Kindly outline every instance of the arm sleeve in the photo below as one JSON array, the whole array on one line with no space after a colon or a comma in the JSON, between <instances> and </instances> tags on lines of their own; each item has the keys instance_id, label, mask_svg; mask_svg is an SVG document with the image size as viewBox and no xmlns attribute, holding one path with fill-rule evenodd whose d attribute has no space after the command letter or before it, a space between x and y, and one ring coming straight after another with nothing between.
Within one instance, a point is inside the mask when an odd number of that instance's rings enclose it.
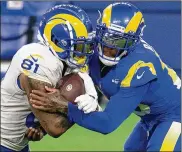
<instances>
[{"instance_id":1,"label":"arm sleeve","mask_svg":"<svg viewBox=\"0 0 182 152\"><path fill-rule=\"evenodd\" d=\"M116 95L112 96L106 108L103 112L93 112L88 114L84 114L84 112L79 110L76 106L70 103L69 102L68 109L68 116L70 120L76 123L81 126L91 130L105 134L109 133L115 130L135 109L141 101L147 90L149 86L149 84L147 84L142 86L134 88L120 88L119 92Z\"/></svg>"}]
</instances>

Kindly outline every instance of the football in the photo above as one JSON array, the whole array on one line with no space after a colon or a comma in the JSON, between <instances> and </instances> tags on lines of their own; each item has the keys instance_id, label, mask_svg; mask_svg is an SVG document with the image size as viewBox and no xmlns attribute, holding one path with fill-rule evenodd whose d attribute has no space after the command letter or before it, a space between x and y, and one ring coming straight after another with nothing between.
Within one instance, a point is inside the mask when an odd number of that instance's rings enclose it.
<instances>
[{"instance_id":1,"label":"football","mask_svg":"<svg viewBox=\"0 0 182 152\"><path fill-rule=\"evenodd\" d=\"M84 83L80 76L76 73L73 73L69 74L61 78L58 82L57 87L60 91L61 95L67 100L73 103L74 104L75 104L74 101L76 98L77 97L81 95L85 94L85 90Z\"/></svg>"}]
</instances>

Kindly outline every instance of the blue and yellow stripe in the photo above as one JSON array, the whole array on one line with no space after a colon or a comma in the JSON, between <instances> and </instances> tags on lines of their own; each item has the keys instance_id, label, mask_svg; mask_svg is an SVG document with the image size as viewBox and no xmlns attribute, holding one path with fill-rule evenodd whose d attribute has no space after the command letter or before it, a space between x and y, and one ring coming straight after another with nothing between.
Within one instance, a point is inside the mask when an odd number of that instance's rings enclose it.
<instances>
[{"instance_id":1,"label":"blue and yellow stripe","mask_svg":"<svg viewBox=\"0 0 182 152\"><path fill-rule=\"evenodd\" d=\"M59 24L66 24L66 21L68 21L76 34L77 37L83 37L87 38L88 36L87 28L86 27L82 22L81 20L74 16L70 14L58 14L54 16L53 16L45 26L44 31L44 35L49 44L52 48L52 49L57 52L61 52L65 51L61 48L55 45L54 42L51 41L51 32L54 27Z\"/></svg>"},{"instance_id":2,"label":"blue and yellow stripe","mask_svg":"<svg viewBox=\"0 0 182 152\"><path fill-rule=\"evenodd\" d=\"M156 71L154 67L153 63L150 62L146 63L143 61L139 60L139 61L132 65L129 70L127 74L123 80L122 79L121 86L124 87L130 87L131 83L132 80L134 76L138 69L142 68L143 67L148 67L153 75L156 75Z\"/></svg>"},{"instance_id":3,"label":"blue and yellow stripe","mask_svg":"<svg viewBox=\"0 0 182 152\"><path fill-rule=\"evenodd\" d=\"M177 122L173 122L163 141L162 145L160 149L160 151L174 151L175 146L181 134L181 123Z\"/></svg>"}]
</instances>

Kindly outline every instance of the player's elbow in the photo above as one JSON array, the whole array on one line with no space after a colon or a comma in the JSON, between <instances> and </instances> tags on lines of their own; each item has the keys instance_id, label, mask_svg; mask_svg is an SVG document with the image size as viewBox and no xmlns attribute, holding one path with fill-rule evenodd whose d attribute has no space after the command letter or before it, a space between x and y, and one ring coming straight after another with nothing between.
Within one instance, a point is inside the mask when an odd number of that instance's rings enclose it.
<instances>
[{"instance_id":1,"label":"player's elbow","mask_svg":"<svg viewBox=\"0 0 182 152\"><path fill-rule=\"evenodd\" d=\"M114 131L116 129L112 127L114 126L107 126L100 132L105 135L106 135Z\"/></svg>"},{"instance_id":2,"label":"player's elbow","mask_svg":"<svg viewBox=\"0 0 182 152\"><path fill-rule=\"evenodd\" d=\"M66 130L62 128L59 128L52 126L48 129L47 128L47 133L51 136L55 138L58 138L59 137L66 132Z\"/></svg>"},{"instance_id":3,"label":"player's elbow","mask_svg":"<svg viewBox=\"0 0 182 152\"><path fill-rule=\"evenodd\" d=\"M118 127L109 121L106 121L102 123L102 126L99 132L105 135L106 135L114 131L114 130Z\"/></svg>"},{"instance_id":4,"label":"player's elbow","mask_svg":"<svg viewBox=\"0 0 182 152\"><path fill-rule=\"evenodd\" d=\"M49 135L55 138L58 138L59 137L67 131L70 126L64 127L66 126L63 127L60 122L61 121L54 121L53 123L49 123L47 128L46 131Z\"/></svg>"}]
</instances>

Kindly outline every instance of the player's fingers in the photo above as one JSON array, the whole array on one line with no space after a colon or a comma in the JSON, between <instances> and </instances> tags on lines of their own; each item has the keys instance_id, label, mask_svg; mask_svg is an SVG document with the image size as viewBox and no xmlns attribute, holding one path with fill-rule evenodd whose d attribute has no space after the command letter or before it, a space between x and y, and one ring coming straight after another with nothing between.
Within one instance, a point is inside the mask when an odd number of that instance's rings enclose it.
<instances>
[{"instance_id":1,"label":"player's fingers","mask_svg":"<svg viewBox=\"0 0 182 152\"><path fill-rule=\"evenodd\" d=\"M83 107L83 110L84 112L90 109L91 109L92 105L91 104L87 104L87 105Z\"/></svg>"},{"instance_id":2,"label":"player's fingers","mask_svg":"<svg viewBox=\"0 0 182 152\"><path fill-rule=\"evenodd\" d=\"M78 105L78 109L80 109L80 110L84 108L84 107L88 105L89 104L85 101L81 102L80 101Z\"/></svg>"},{"instance_id":3,"label":"player's fingers","mask_svg":"<svg viewBox=\"0 0 182 152\"><path fill-rule=\"evenodd\" d=\"M31 93L30 96L31 99L41 101L43 102L47 99L45 98L40 96L33 93Z\"/></svg>"},{"instance_id":4,"label":"player's fingers","mask_svg":"<svg viewBox=\"0 0 182 152\"><path fill-rule=\"evenodd\" d=\"M85 107L85 103L84 105L83 102L79 102L78 105L78 109L81 110Z\"/></svg>"},{"instance_id":5,"label":"player's fingers","mask_svg":"<svg viewBox=\"0 0 182 152\"><path fill-rule=\"evenodd\" d=\"M78 105L78 109L81 110L82 110L83 107L80 105Z\"/></svg>"},{"instance_id":6,"label":"player's fingers","mask_svg":"<svg viewBox=\"0 0 182 152\"><path fill-rule=\"evenodd\" d=\"M52 88L47 87L49 86L45 86L46 91L50 92L51 93L55 93L57 90L58 89Z\"/></svg>"},{"instance_id":7,"label":"player's fingers","mask_svg":"<svg viewBox=\"0 0 182 152\"><path fill-rule=\"evenodd\" d=\"M32 90L32 93L39 96L46 97L48 95L42 91L38 90Z\"/></svg>"},{"instance_id":8,"label":"player's fingers","mask_svg":"<svg viewBox=\"0 0 182 152\"><path fill-rule=\"evenodd\" d=\"M92 107L84 111L85 114L87 114L91 112L95 111Z\"/></svg>"},{"instance_id":9,"label":"player's fingers","mask_svg":"<svg viewBox=\"0 0 182 152\"><path fill-rule=\"evenodd\" d=\"M44 135L42 131L39 133L39 140L41 140L42 139Z\"/></svg>"},{"instance_id":10,"label":"player's fingers","mask_svg":"<svg viewBox=\"0 0 182 152\"><path fill-rule=\"evenodd\" d=\"M84 111L85 115L86 114L90 113L89 109L88 111Z\"/></svg>"},{"instance_id":11,"label":"player's fingers","mask_svg":"<svg viewBox=\"0 0 182 152\"><path fill-rule=\"evenodd\" d=\"M44 102L37 100L30 99L30 103L33 104L37 105L38 106L43 106L45 107L49 104L44 103Z\"/></svg>"},{"instance_id":12,"label":"player's fingers","mask_svg":"<svg viewBox=\"0 0 182 152\"><path fill-rule=\"evenodd\" d=\"M49 109L44 107L45 106L38 106L34 104L31 105L36 109L43 111L49 111Z\"/></svg>"},{"instance_id":13,"label":"player's fingers","mask_svg":"<svg viewBox=\"0 0 182 152\"><path fill-rule=\"evenodd\" d=\"M82 97L83 99L84 95L81 95L77 97L74 102L79 103L77 102L82 102Z\"/></svg>"},{"instance_id":14,"label":"player's fingers","mask_svg":"<svg viewBox=\"0 0 182 152\"><path fill-rule=\"evenodd\" d=\"M36 141L37 133L36 128L32 136L32 141Z\"/></svg>"},{"instance_id":15,"label":"player's fingers","mask_svg":"<svg viewBox=\"0 0 182 152\"><path fill-rule=\"evenodd\" d=\"M40 140L40 134L38 130L36 128L35 131L32 137L33 142L34 141L36 141Z\"/></svg>"},{"instance_id":16,"label":"player's fingers","mask_svg":"<svg viewBox=\"0 0 182 152\"><path fill-rule=\"evenodd\" d=\"M45 104L41 102L36 100L30 99L30 103L33 104L37 105L38 106L45 105Z\"/></svg>"},{"instance_id":17,"label":"player's fingers","mask_svg":"<svg viewBox=\"0 0 182 152\"><path fill-rule=\"evenodd\" d=\"M27 137L32 128L33 127L31 127L27 129L25 133L25 137Z\"/></svg>"},{"instance_id":18,"label":"player's fingers","mask_svg":"<svg viewBox=\"0 0 182 152\"><path fill-rule=\"evenodd\" d=\"M32 140L32 137L34 133L35 129L33 127L32 130L31 128L28 134L27 137L29 140Z\"/></svg>"}]
</instances>

